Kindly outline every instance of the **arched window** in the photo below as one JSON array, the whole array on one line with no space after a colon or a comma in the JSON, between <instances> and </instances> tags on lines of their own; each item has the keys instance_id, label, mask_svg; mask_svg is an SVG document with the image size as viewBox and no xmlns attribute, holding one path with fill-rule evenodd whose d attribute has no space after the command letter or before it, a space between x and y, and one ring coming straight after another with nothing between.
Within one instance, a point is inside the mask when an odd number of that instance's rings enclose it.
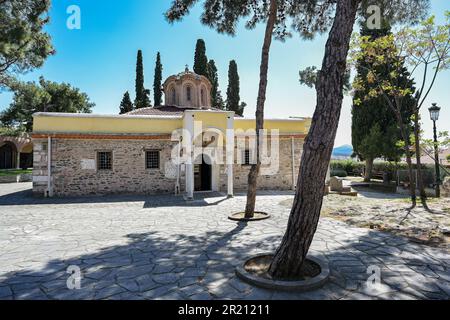
<instances>
[{"instance_id":1,"label":"arched window","mask_svg":"<svg viewBox=\"0 0 450 320\"><path fill-rule=\"evenodd\" d=\"M191 101L191 88L192 87L188 86L186 88L186 95L187 101Z\"/></svg>"},{"instance_id":2,"label":"arched window","mask_svg":"<svg viewBox=\"0 0 450 320\"><path fill-rule=\"evenodd\" d=\"M176 105L176 93L175 88L171 88L171 103L172 105Z\"/></svg>"},{"instance_id":3,"label":"arched window","mask_svg":"<svg viewBox=\"0 0 450 320\"><path fill-rule=\"evenodd\" d=\"M205 92L203 88L201 90L201 102L202 106L206 106L205 99Z\"/></svg>"}]
</instances>

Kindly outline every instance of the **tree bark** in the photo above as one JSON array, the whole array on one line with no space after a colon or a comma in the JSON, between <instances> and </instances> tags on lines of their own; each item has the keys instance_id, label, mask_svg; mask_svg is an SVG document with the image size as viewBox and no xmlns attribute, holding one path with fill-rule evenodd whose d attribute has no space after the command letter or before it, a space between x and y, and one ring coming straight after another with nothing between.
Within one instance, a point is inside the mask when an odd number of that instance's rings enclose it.
<instances>
[{"instance_id":1,"label":"tree bark","mask_svg":"<svg viewBox=\"0 0 450 320\"><path fill-rule=\"evenodd\" d=\"M366 166L365 164L365 169L364 182L369 182L371 181L373 168L374 159L370 158L369 158L365 160Z\"/></svg>"},{"instance_id":2,"label":"tree bark","mask_svg":"<svg viewBox=\"0 0 450 320\"><path fill-rule=\"evenodd\" d=\"M422 204L426 209L427 207L426 199L427 200L424 184L423 181L423 177L421 167L421 161L420 138L420 128L419 115L419 111L417 110L414 115L414 126L415 148L416 159L417 181L417 186L419 190L421 200Z\"/></svg>"},{"instance_id":3,"label":"tree bark","mask_svg":"<svg viewBox=\"0 0 450 320\"><path fill-rule=\"evenodd\" d=\"M259 175L261 165L260 156L260 132L264 127L264 107L266 98L267 80L270 48L274 29L277 18L277 0L271 0L270 3L269 16L267 21L265 35L262 50L260 69L260 78L257 102L255 118L256 118L256 164L252 164L248 177L248 181L247 200L245 212L245 218L251 218L254 216L256 200L257 178Z\"/></svg>"},{"instance_id":4,"label":"tree bark","mask_svg":"<svg viewBox=\"0 0 450 320\"><path fill-rule=\"evenodd\" d=\"M325 180L339 121L343 98L343 85L350 40L360 0L339 0L337 4L334 22L327 39L322 67L318 74L316 86L317 96L317 104L309 133L305 141L301 162L296 193L286 232L280 245L276 252L269 270L270 275L277 279L290 279L298 277L314 236L318 223L323 200Z\"/></svg>"},{"instance_id":5,"label":"tree bark","mask_svg":"<svg viewBox=\"0 0 450 320\"><path fill-rule=\"evenodd\" d=\"M398 111L397 118L398 126L399 124L401 134L404 141L405 147L404 146L405 151L405 155L408 168L408 173L410 181L409 187L410 189L410 195L413 209L416 205L416 184L414 178L413 170L411 153L410 146L409 130L407 130L403 121L400 111Z\"/></svg>"}]
</instances>

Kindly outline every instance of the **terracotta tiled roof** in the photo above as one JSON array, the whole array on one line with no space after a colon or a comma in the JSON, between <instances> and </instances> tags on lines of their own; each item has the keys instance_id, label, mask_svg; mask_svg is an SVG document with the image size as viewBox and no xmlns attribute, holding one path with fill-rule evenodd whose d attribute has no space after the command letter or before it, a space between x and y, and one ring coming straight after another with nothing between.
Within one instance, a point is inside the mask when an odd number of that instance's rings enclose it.
<instances>
[{"instance_id":1,"label":"terracotta tiled roof","mask_svg":"<svg viewBox=\"0 0 450 320\"><path fill-rule=\"evenodd\" d=\"M174 116L179 115L183 115L183 112L187 110L196 110L196 108L189 107L167 106L160 106L156 107L150 107L137 109L132 111L125 114L123 115L155 115L162 116L167 115ZM206 110L217 111L224 111L217 108L210 108Z\"/></svg>"}]
</instances>

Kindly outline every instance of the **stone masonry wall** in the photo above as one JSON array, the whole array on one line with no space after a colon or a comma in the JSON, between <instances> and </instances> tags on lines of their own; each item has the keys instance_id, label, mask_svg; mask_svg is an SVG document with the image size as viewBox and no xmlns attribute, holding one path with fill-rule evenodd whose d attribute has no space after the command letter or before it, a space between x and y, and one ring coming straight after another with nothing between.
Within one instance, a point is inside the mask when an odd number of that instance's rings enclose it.
<instances>
[{"instance_id":1,"label":"stone masonry wall","mask_svg":"<svg viewBox=\"0 0 450 320\"><path fill-rule=\"evenodd\" d=\"M174 193L175 189L176 177L166 177L166 165L169 161L173 143L169 141L157 140L95 140L53 139L52 148L52 183L55 196L70 196L119 193L124 194L147 194ZM34 178L33 191L38 194L44 194L47 184L47 151L46 142L37 140L34 144L42 147L35 148ZM112 151L113 157L112 170L97 170L97 155L98 151ZM160 150L160 169L146 169L145 162L145 150ZM182 183L181 190L184 190L184 177L180 178L180 183Z\"/></svg>"},{"instance_id":2,"label":"stone masonry wall","mask_svg":"<svg viewBox=\"0 0 450 320\"><path fill-rule=\"evenodd\" d=\"M257 181L257 187L261 190L292 190L292 143L290 138L286 139L280 139L279 144L279 163L278 172L275 174L265 174L264 170L265 166L262 166L261 173ZM234 191L246 191L248 183L248 176L251 166L247 165L234 164ZM303 143L303 139L294 139L294 161L295 183L297 179L299 169ZM225 170L221 170L220 181L220 185L221 191L227 191L227 176Z\"/></svg>"},{"instance_id":3,"label":"stone masonry wall","mask_svg":"<svg viewBox=\"0 0 450 320\"><path fill-rule=\"evenodd\" d=\"M170 157L172 148L176 143L165 140L104 140L52 139L52 183L54 196L69 196L113 194L145 194L174 193L176 180L174 173L174 168L170 166ZM269 190L292 190L292 160L291 139L280 139L279 167L277 173L268 175L263 166L261 175L258 179L258 188ZM34 153L33 192L39 196L43 196L47 188L47 139L34 139ZM234 191L243 191L247 190L247 179L250 166L234 164ZM113 161L112 170L97 170L97 155L98 151L111 151L113 155ZM145 162L145 150L160 150L160 169L146 169ZM297 179L303 142L302 139L295 139L295 182ZM227 192L227 178L225 166L220 165L220 191ZM185 192L185 177L183 171L180 178L181 192ZM167 169L173 173L167 177Z\"/></svg>"}]
</instances>

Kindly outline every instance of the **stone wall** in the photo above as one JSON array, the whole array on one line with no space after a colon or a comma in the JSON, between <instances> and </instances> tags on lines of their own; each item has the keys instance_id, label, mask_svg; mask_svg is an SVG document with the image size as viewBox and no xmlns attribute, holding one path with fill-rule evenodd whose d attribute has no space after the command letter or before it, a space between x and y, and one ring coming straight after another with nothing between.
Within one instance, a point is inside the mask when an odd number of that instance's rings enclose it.
<instances>
[{"instance_id":1,"label":"stone wall","mask_svg":"<svg viewBox=\"0 0 450 320\"><path fill-rule=\"evenodd\" d=\"M268 166L262 166L260 176L258 177L257 184L259 190L292 190L292 143L290 138L288 139L280 139L279 146L279 164L277 172L275 174L267 172ZM233 169L234 173L234 191L246 191L248 183L248 176L251 166L235 164ZM294 139L294 163L295 183L297 181L303 144L303 139ZM221 171L221 186L221 191L227 191L227 176L225 171Z\"/></svg>"},{"instance_id":2,"label":"stone wall","mask_svg":"<svg viewBox=\"0 0 450 320\"><path fill-rule=\"evenodd\" d=\"M52 187L54 196L69 196L115 194L146 194L175 193L176 175L167 176L167 170L174 172L175 168L170 165L170 157L172 149L175 143L167 140L100 140L88 139L84 140L52 138ZM267 173L267 166L262 167L261 175L258 179L258 189L287 190L292 189L292 160L291 139L280 139L280 149L279 164L275 173ZM34 139L34 146L33 192L40 196L44 195L47 188L47 140L41 139ZM247 190L247 179L250 166L234 164L234 191L243 191ZM96 158L99 151L111 151L113 155L113 163L112 170L97 170ZM160 169L146 169L145 162L145 150L160 150ZM296 182L298 173L303 140L295 138L295 165L294 169ZM223 192L227 192L227 178L225 165L221 165L219 171L219 189ZM183 171L180 178L181 192L185 192L185 177Z\"/></svg>"},{"instance_id":3,"label":"stone wall","mask_svg":"<svg viewBox=\"0 0 450 320\"><path fill-rule=\"evenodd\" d=\"M71 196L120 193L125 194L145 194L174 193L175 189L176 178L166 176L166 165L169 161L173 143L169 141L157 140L97 140L53 139L52 146L52 183L54 196ZM43 195L47 187L47 151L46 140L35 140L35 146L33 180L33 192ZM113 157L113 163L112 170L97 170L96 158L99 151L112 151ZM160 169L146 169L145 162L145 150L160 150Z\"/></svg>"}]
</instances>

